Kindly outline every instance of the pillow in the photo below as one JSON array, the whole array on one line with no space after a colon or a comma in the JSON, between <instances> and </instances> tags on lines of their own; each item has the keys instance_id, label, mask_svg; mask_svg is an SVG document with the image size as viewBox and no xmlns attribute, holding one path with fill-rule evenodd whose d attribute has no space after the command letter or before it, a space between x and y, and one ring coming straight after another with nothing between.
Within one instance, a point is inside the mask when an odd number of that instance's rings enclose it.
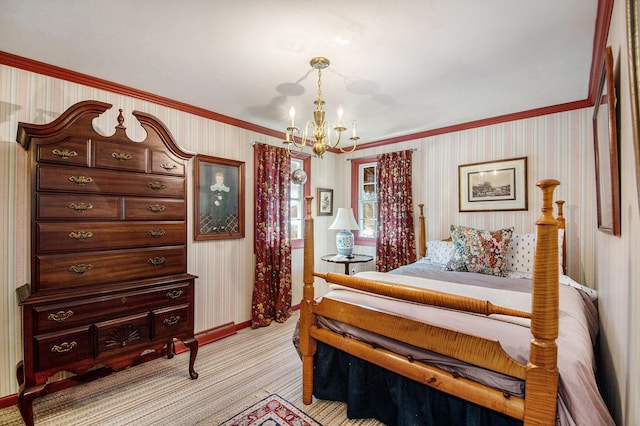
<instances>
[{"instance_id":1,"label":"pillow","mask_svg":"<svg viewBox=\"0 0 640 426\"><path fill-rule=\"evenodd\" d=\"M507 271L513 272L533 273L534 256L536 240L536 236L533 232L529 234L513 234L509 248L506 255L507 265ZM562 252L564 233L564 229L560 229L558 235L558 241L559 265L562 274L563 256Z\"/></svg>"},{"instance_id":2,"label":"pillow","mask_svg":"<svg viewBox=\"0 0 640 426\"><path fill-rule=\"evenodd\" d=\"M505 276L506 264L507 266L506 257L514 227L493 231L479 230L463 226L457 226L451 225L451 236L456 248L453 256L446 265L446 270L472 272L500 276Z\"/></svg>"},{"instance_id":3,"label":"pillow","mask_svg":"<svg viewBox=\"0 0 640 426\"><path fill-rule=\"evenodd\" d=\"M452 257L455 251L455 246L453 242L449 241L434 240L432 241L427 241L427 255L424 259L425 261L437 264L444 266Z\"/></svg>"}]
</instances>

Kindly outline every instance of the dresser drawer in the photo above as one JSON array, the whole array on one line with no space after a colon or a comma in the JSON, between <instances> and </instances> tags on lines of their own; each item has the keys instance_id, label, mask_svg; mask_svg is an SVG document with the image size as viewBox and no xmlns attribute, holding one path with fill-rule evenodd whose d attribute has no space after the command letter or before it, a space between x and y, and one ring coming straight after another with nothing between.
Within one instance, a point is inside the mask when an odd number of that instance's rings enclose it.
<instances>
[{"instance_id":1,"label":"dresser drawer","mask_svg":"<svg viewBox=\"0 0 640 426\"><path fill-rule=\"evenodd\" d=\"M144 172L147 170L148 158L148 151L146 148L137 146L134 144L123 144L101 141L94 141L95 158L94 167L120 170Z\"/></svg>"},{"instance_id":2,"label":"dresser drawer","mask_svg":"<svg viewBox=\"0 0 640 426\"><path fill-rule=\"evenodd\" d=\"M45 370L54 367L59 367L83 360L91 358L90 331L90 326L85 326L62 332L34 336L34 345L36 364L36 370Z\"/></svg>"},{"instance_id":3,"label":"dresser drawer","mask_svg":"<svg viewBox=\"0 0 640 426\"><path fill-rule=\"evenodd\" d=\"M93 168L79 167L59 167L51 165L39 165L37 171L37 190L42 191L55 191L131 195L184 198L184 177L166 176L143 173L131 173Z\"/></svg>"},{"instance_id":4,"label":"dresser drawer","mask_svg":"<svg viewBox=\"0 0 640 426\"><path fill-rule=\"evenodd\" d=\"M121 217L122 202L119 197L112 196L86 195L82 194L74 195L69 195L37 194L37 219L41 220L56 219L66 219L77 220L94 219L117 220Z\"/></svg>"},{"instance_id":5,"label":"dresser drawer","mask_svg":"<svg viewBox=\"0 0 640 426\"><path fill-rule=\"evenodd\" d=\"M125 198L125 219L130 220L184 220L186 213L184 200L171 199L131 198Z\"/></svg>"},{"instance_id":6,"label":"dresser drawer","mask_svg":"<svg viewBox=\"0 0 640 426\"><path fill-rule=\"evenodd\" d=\"M121 281L128 281L167 275L172 275L186 272L186 250L184 246L133 250L118 250L89 253L66 254L56 255L36 255L36 270L37 274L36 291L45 291L78 287L94 286Z\"/></svg>"},{"instance_id":7,"label":"dresser drawer","mask_svg":"<svg viewBox=\"0 0 640 426\"><path fill-rule=\"evenodd\" d=\"M97 357L98 361L102 356L111 356L115 352L129 351L138 348L143 348L149 345L150 339L150 335L149 312L143 313L115 319L95 324L97 340Z\"/></svg>"},{"instance_id":8,"label":"dresser drawer","mask_svg":"<svg viewBox=\"0 0 640 426\"><path fill-rule=\"evenodd\" d=\"M180 333L188 332L192 329L191 306L192 305L187 304L171 307L152 311L152 315L153 339L157 339L179 337Z\"/></svg>"},{"instance_id":9,"label":"dresser drawer","mask_svg":"<svg viewBox=\"0 0 640 426\"><path fill-rule=\"evenodd\" d=\"M88 166L90 164L89 151L89 140L86 138L69 137L58 142L51 144L37 145L37 162L43 162L56 163L70 165Z\"/></svg>"},{"instance_id":10,"label":"dresser drawer","mask_svg":"<svg viewBox=\"0 0 640 426\"><path fill-rule=\"evenodd\" d=\"M143 289L106 296L33 307L34 319L34 334L40 334L75 327L108 318L112 318L134 313L148 312L152 310L178 304L189 303L191 291L189 281L184 281L151 289Z\"/></svg>"},{"instance_id":11,"label":"dresser drawer","mask_svg":"<svg viewBox=\"0 0 640 426\"><path fill-rule=\"evenodd\" d=\"M41 222L36 225L37 239L37 253L46 253L68 251L84 251L89 250L178 245L183 244L185 236L185 222L181 221L164 222L160 221L140 222Z\"/></svg>"},{"instance_id":12,"label":"dresser drawer","mask_svg":"<svg viewBox=\"0 0 640 426\"><path fill-rule=\"evenodd\" d=\"M178 176L185 176L185 168L184 164L181 160L177 160L172 157L168 153L159 151L151 151L151 173L157 173L168 174Z\"/></svg>"}]
</instances>

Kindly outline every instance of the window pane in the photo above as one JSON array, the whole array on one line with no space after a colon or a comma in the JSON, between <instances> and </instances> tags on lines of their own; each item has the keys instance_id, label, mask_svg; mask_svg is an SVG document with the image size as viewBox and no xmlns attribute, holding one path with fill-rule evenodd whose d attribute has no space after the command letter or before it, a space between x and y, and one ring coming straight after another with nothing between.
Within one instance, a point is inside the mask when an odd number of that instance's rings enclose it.
<instances>
[{"instance_id":1,"label":"window pane","mask_svg":"<svg viewBox=\"0 0 640 426\"><path fill-rule=\"evenodd\" d=\"M368 166L370 167L365 167L363 171L363 181L366 182L375 182L376 172L376 167L374 166Z\"/></svg>"},{"instance_id":2,"label":"window pane","mask_svg":"<svg viewBox=\"0 0 640 426\"><path fill-rule=\"evenodd\" d=\"M291 220L291 234L290 238L293 239L298 239L302 238L302 231L301 233L302 225L302 221L298 219L294 219L296 220Z\"/></svg>"},{"instance_id":3,"label":"window pane","mask_svg":"<svg viewBox=\"0 0 640 426\"><path fill-rule=\"evenodd\" d=\"M290 218L293 219L302 219L301 215L302 209L301 201L297 200L291 200L290 207Z\"/></svg>"}]
</instances>

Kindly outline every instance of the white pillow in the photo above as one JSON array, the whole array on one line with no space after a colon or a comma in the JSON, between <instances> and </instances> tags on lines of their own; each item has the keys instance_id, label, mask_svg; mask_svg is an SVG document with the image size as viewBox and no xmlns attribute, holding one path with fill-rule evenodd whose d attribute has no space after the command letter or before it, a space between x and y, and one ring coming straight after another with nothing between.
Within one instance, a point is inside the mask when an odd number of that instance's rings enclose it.
<instances>
[{"instance_id":1,"label":"white pillow","mask_svg":"<svg viewBox=\"0 0 640 426\"><path fill-rule=\"evenodd\" d=\"M433 241L427 241L427 255L424 259L425 261L445 266L445 264L449 261L453 255L455 251L455 244L451 241L431 240Z\"/></svg>"},{"instance_id":2,"label":"white pillow","mask_svg":"<svg viewBox=\"0 0 640 426\"><path fill-rule=\"evenodd\" d=\"M529 234L513 234L510 243L506 258L507 264L507 271L516 272L533 273L534 256L536 240L536 235L532 233ZM564 234L564 229L559 229L558 238L559 265L562 273L563 257L562 251Z\"/></svg>"}]
</instances>

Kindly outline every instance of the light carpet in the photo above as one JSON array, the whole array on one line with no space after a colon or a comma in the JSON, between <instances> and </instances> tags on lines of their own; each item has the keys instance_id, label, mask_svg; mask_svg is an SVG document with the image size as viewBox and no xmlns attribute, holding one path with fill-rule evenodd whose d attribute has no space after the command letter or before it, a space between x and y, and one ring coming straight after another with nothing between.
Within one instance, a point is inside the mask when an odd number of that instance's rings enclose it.
<instances>
[{"instance_id":1,"label":"light carpet","mask_svg":"<svg viewBox=\"0 0 640 426\"><path fill-rule=\"evenodd\" d=\"M232 418L222 423L221 426L322 426L322 425L290 403L277 395L271 395L266 398L241 412Z\"/></svg>"},{"instance_id":2,"label":"light carpet","mask_svg":"<svg viewBox=\"0 0 640 426\"><path fill-rule=\"evenodd\" d=\"M346 409L343 403L318 400L309 405L302 404L301 361L292 343L292 336L298 317L298 311L283 324L273 322L270 326L257 329L243 329L234 335L200 347L195 366L200 378L191 380L188 373L189 352L177 355L172 359L160 358L122 371L100 379L39 398L34 401L34 418L37 426L108 425L116 426L131 425L218 425L272 394L277 394L323 425L373 426L382 424L374 420L350 420L346 418ZM17 406L0 410L0 425L23 425Z\"/></svg>"}]
</instances>

